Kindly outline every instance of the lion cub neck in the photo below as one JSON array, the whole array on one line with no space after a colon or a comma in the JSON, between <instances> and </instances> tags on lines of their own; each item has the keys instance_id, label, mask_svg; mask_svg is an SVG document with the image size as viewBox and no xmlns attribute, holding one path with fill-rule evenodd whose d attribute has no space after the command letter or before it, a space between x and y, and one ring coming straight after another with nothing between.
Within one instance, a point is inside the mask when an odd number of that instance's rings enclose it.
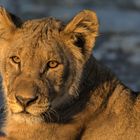
<instances>
[{"instance_id":1,"label":"lion cub neck","mask_svg":"<svg viewBox=\"0 0 140 140\"><path fill-rule=\"evenodd\" d=\"M65 140L69 140L73 139L73 140L78 137L80 132L81 132L81 124L79 123L68 123L64 125L60 124L52 123L41 123L29 125L24 123L18 124L14 121L10 123L12 124L8 124L6 128L7 134L7 140L41 140L52 140L50 139L56 140L61 139Z\"/></svg>"}]
</instances>

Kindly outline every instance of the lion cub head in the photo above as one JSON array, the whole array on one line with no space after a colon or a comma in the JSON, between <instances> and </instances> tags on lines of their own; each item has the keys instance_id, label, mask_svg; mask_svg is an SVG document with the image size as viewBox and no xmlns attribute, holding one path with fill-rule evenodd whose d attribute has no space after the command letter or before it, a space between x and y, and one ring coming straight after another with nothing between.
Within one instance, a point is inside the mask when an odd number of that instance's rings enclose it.
<instances>
[{"instance_id":1,"label":"lion cub head","mask_svg":"<svg viewBox=\"0 0 140 140\"><path fill-rule=\"evenodd\" d=\"M1 6L0 11L0 69L3 80L3 88L5 96L5 100L7 111L7 115L9 119L13 119L17 121L25 121L29 122L40 121L52 121L55 117L61 117L58 110L64 111L72 101L75 98L80 95L80 87L79 87L82 77L84 65L88 60L92 53L92 49L95 42L95 37L97 36L98 28L98 23L97 18L95 13L91 11L85 10L79 13L66 25L64 25L59 21L54 18L48 18L36 20L31 20L23 22L17 17L8 12L3 8Z\"/></svg>"}]
</instances>

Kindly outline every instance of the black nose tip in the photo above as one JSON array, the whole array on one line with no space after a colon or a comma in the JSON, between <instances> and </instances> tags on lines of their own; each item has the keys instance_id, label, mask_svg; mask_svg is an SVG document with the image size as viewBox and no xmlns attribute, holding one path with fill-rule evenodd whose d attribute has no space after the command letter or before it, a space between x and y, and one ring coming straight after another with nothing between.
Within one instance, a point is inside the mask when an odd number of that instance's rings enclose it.
<instances>
[{"instance_id":1,"label":"black nose tip","mask_svg":"<svg viewBox=\"0 0 140 140\"><path fill-rule=\"evenodd\" d=\"M34 96L29 98L25 98L21 96L16 96L16 99L21 105L26 106L31 105L29 104L35 103L35 102L38 98L38 96Z\"/></svg>"}]
</instances>

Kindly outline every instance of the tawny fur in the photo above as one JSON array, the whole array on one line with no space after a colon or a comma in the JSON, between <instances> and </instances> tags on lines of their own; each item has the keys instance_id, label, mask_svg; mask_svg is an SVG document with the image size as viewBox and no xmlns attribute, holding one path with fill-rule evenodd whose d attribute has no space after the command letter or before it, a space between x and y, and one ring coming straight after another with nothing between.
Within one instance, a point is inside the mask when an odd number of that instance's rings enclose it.
<instances>
[{"instance_id":1,"label":"tawny fur","mask_svg":"<svg viewBox=\"0 0 140 140\"><path fill-rule=\"evenodd\" d=\"M23 22L18 18L11 14L1 7L0 10L0 54L1 58L0 63L0 69L3 80L3 90L5 98L5 110L6 116L3 128L3 130L6 136L0 139L11 140L134 140L140 140L140 98L139 93L134 92L119 81L113 73L107 68L103 66L92 56L92 52L98 32L98 21L96 15L93 11L86 10L79 13L66 25L59 21L53 18L34 20ZM36 96L39 98L25 109L29 114L20 113L24 110L15 97L17 96L21 96L25 98ZM50 60L54 60L60 63L54 68L48 68L47 65ZM51 105L53 113L48 111ZM18 57L14 62L12 58L16 56ZM47 115L42 116L43 112Z\"/></svg>"}]
</instances>

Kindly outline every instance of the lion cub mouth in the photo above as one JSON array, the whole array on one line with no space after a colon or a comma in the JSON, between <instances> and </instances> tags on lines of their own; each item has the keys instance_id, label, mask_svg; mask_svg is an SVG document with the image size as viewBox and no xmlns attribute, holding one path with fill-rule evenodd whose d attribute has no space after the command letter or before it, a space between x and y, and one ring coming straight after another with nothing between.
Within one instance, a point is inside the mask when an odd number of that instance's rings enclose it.
<instances>
[{"instance_id":1,"label":"lion cub mouth","mask_svg":"<svg viewBox=\"0 0 140 140\"><path fill-rule=\"evenodd\" d=\"M14 119L14 120L19 122L21 121L28 122L32 121L30 122L35 122L33 121L37 122L39 121L40 123L40 120L43 120L43 116L42 115L43 113L48 111L49 109L49 105L47 106L42 106L41 108L39 104L33 104L29 106L22 106L21 104L17 103L14 104L10 104L10 118Z\"/></svg>"},{"instance_id":2,"label":"lion cub mouth","mask_svg":"<svg viewBox=\"0 0 140 140\"><path fill-rule=\"evenodd\" d=\"M15 114L20 115L34 115L30 113L24 110L24 111L19 112L15 113L12 114L14 114L17 115Z\"/></svg>"},{"instance_id":3,"label":"lion cub mouth","mask_svg":"<svg viewBox=\"0 0 140 140\"><path fill-rule=\"evenodd\" d=\"M10 107L10 111L9 118L12 120L16 121L18 123L25 123L29 124L44 122L44 120L42 114L43 113L48 109L45 108L46 109L41 108L43 109L39 109L38 107L30 107L32 106L24 108L18 104L15 104L16 108L13 108L12 104Z\"/></svg>"},{"instance_id":4,"label":"lion cub mouth","mask_svg":"<svg viewBox=\"0 0 140 140\"><path fill-rule=\"evenodd\" d=\"M16 108L12 108L12 105L10 108L12 116L13 114L16 115L23 115L34 116L38 116L43 113L48 111L46 110L49 110L49 106L43 108L42 106L42 108L35 106L37 107L32 106L28 107L24 107L19 105L16 105Z\"/></svg>"},{"instance_id":5,"label":"lion cub mouth","mask_svg":"<svg viewBox=\"0 0 140 140\"><path fill-rule=\"evenodd\" d=\"M45 109L43 113L43 110L39 112L39 111L35 113L36 112L29 112L25 110L19 112L11 111L10 119L16 121L17 123L21 123L32 124L38 123L49 122L47 123L52 122L60 121L58 120L60 119L58 113L50 108L48 110L47 108L45 112ZM35 108L34 110L36 110Z\"/></svg>"}]
</instances>

